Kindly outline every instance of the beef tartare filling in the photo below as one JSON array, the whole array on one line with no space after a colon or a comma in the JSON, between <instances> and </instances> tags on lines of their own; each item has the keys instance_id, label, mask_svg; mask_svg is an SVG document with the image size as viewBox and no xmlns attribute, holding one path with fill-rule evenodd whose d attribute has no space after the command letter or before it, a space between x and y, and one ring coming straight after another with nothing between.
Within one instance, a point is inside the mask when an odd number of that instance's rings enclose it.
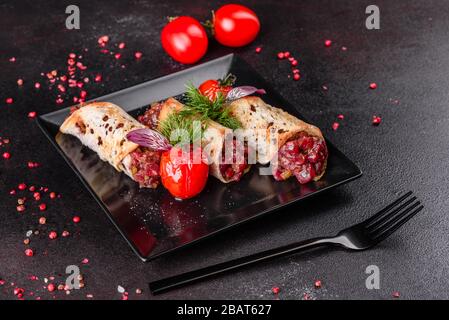
<instances>
[{"instance_id":1,"label":"beef tartare filling","mask_svg":"<svg viewBox=\"0 0 449 320\"><path fill-rule=\"evenodd\" d=\"M295 138L284 144L278 151L278 162L277 166L273 171L274 178L277 180L285 180L291 176L294 175L301 184L307 183L313 180L316 176L320 176L325 168L325 163L328 151L324 140L320 138L309 136L305 133L301 133Z\"/></svg>"},{"instance_id":2,"label":"beef tartare filling","mask_svg":"<svg viewBox=\"0 0 449 320\"><path fill-rule=\"evenodd\" d=\"M226 161L225 152L223 148L221 162L223 162L219 165L219 169L222 176L227 180L239 181L245 172L249 169L250 165L248 163L248 147L246 141L242 149L238 144L239 142L234 137L233 144L233 148L232 161ZM243 157L237 155L237 150L243 150ZM226 163L231 162L233 163Z\"/></svg>"},{"instance_id":3,"label":"beef tartare filling","mask_svg":"<svg viewBox=\"0 0 449 320\"><path fill-rule=\"evenodd\" d=\"M142 187L156 188L160 181L160 174L159 170L160 164L161 153L147 148L139 148L130 153L131 159L131 172L133 177L139 184Z\"/></svg>"},{"instance_id":4,"label":"beef tartare filling","mask_svg":"<svg viewBox=\"0 0 449 320\"><path fill-rule=\"evenodd\" d=\"M162 108L162 103L156 103L146 110L144 114L138 117L138 121L151 129L155 129L158 127L159 119L159 115Z\"/></svg>"}]
</instances>

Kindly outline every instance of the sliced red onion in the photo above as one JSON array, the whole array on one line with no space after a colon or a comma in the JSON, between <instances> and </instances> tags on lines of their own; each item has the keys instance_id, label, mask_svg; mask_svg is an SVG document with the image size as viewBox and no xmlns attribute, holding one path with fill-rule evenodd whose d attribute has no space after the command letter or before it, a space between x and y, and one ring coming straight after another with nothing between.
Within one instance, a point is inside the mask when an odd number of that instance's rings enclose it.
<instances>
[{"instance_id":1,"label":"sliced red onion","mask_svg":"<svg viewBox=\"0 0 449 320\"><path fill-rule=\"evenodd\" d=\"M169 150L173 147L169 142L163 135L156 131L148 128L143 128L141 129L137 129L132 131L128 133L126 137L128 140L137 144L140 146L150 148L156 151L165 151Z\"/></svg>"},{"instance_id":2,"label":"sliced red onion","mask_svg":"<svg viewBox=\"0 0 449 320\"><path fill-rule=\"evenodd\" d=\"M234 88L230 91L228 92L227 96L227 100L231 101L234 100L247 96L251 95L255 93L260 94L266 94L266 91L263 89L259 89L255 87L251 86L240 86Z\"/></svg>"}]
</instances>

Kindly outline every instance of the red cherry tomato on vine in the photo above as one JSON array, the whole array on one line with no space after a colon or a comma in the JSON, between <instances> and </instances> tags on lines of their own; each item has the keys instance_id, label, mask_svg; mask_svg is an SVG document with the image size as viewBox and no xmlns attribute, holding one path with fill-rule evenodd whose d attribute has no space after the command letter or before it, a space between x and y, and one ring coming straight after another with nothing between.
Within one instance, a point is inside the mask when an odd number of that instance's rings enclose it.
<instances>
[{"instance_id":1,"label":"red cherry tomato on vine","mask_svg":"<svg viewBox=\"0 0 449 320\"><path fill-rule=\"evenodd\" d=\"M198 89L201 94L207 97L212 101L215 101L220 92L225 98L230 90L232 90L232 86L235 81L235 75L229 74L223 79L217 80L213 79L207 80L200 85Z\"/></svg>"},{"instance_id":2,"label":"red cherry tomato on vine","mask_svg":"<svg viewBox=\"0 0 449 320\"><path fill-rule=\"evenodd\" d=\"M221 7L215 12L213 25L215 37L217 41L226 46L234 47L238 47L246 45L252 42L258 34L260 29L260 22L256 14L251 10L245 6L234 4L229 4Z\"/></svg>"},{"instance_id":3,"label":"red cherry tomato on vine","mask_svg":"<svg viewBox=\"0 0 449 320\"><path fill-rule=\"evenodd\" d=\"M209 167L202 155L201 149L191 150L189 153L181 148L173 147L171 150L163 152L161 157L160 168L161 181L163 185L175 198L182 199L186 199L194 197L202 191L208 179Z\"/></svg>"},{"instance_id":4,"label":"red cherry tomato on vine","mask_svg":"<svg viewBox=\"0 0 449 320\"><path fill-rule=\"evenodd\" d=\"M186 64L191 64L196 62L203 57L207 50L208 44L208 40L206 32L204 28L199 21L193 18L185 16L181 16L168 23L163 29L161 35L161 40L164 50L176 61Z\"/></svg>"},{"instance_id":5,"label":"red cherry tomato on vine","mask_svg":"<svg viewBox=\"0 0 449 320\"><path fill-rule=\"evenodd\" d=\"M198 88L201 94L209 98L209 100L214 101L215 101L219 92L220 92L225 98L227 94L232 88L232 86L222 86L218 80L208 80L201 84Z\"/></svg>"}]
</instances>

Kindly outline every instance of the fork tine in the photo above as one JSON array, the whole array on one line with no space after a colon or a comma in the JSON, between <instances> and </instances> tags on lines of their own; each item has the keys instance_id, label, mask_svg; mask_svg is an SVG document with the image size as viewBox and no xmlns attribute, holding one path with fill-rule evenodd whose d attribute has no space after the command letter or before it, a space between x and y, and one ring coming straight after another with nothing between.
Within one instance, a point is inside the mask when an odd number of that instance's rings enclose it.
<instances>
[{"instance_id":1,"label":"fork tine","mask_svg":"<svg viewBox=\"0 0 449 320\"><path fill-rule=\"evenodd\" d=\"M381 223L376 225L376 227L368 229L369 232L373 235L381 233L388 228L393 225L404 216L406 215L416 207L421 204L418 200L413 202L409 201L398 209L395 213L384 219Z\"/></svg>"},{"instance_id":2,"label":"fork tine","mask_svg":"<svg viewBox=\"0 0 449 320\"><path fill-rule=\"evenodd\" d=\"M404 216L400 219L381 232L376 234L376 236L372 238L378 242L382 241L388 237L397 230L425 207L421 204L420 206L408 214Z\"/></svg>"},{"instance_id":3,"label":"fork tine","mask_svg":"<svg viewBox=\"0 0 449 320\"><path fill-rule=\"evenodd\" d=\"M367 227L368 231L372 233L376 231L378 229L380 229L385 225L389 223L389 221L405 213L403 209L407 208L410 204L414 202L417 198L414 196L403 203L392 211L391 211L387 214L384 215L374 223L370 225L372 226Z\"/></svg>"},{"instance_id":4,"label":"fork tine","mask_svg":"<svg viewBox=\"0 0 449 320\"><path fill-rule=\"evenodd\" d=\"M380 219L388 213L395 207L404 200L409 197L412 193L412 191L410 191L405 194L381 210L372 217L368 219L364 222L365 227L369 227Z\"/></svg>"}]
</instances>

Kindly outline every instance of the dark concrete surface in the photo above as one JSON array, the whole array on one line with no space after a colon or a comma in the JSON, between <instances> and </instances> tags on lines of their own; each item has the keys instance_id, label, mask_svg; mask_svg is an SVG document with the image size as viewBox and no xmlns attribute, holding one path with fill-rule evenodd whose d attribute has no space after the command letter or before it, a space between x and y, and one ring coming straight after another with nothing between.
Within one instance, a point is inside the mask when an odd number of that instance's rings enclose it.
<instances>
[{"instance_id":1,"label":"dark concrete surface","mask_svg":"<svg viewBox=\"0 0 449 320\"><path fill-rule=\"evenodd\" d=\"M75 2L59 1L1 1L0 9L0 136L11 140L9 144L0 146L0 153L10 151L11 160L0 159L0 275L5 282L0 288L0 299L16 299L12 290L17 286L24 288L26 299L86 299L89 293L96 299L121 299L116 286L126 287L130 299L275 299L270 288L280 286L279 299L302 299L305 293L316 299L392 299L393 292L398 291L401 299L449 298L448 195L449 53L449 4L443 1L375 1L381 11L381 30L370 31L365 28L365 8L373 1L251 1L246 3L260 16L262 31L256 41L247 47L238 49L225 48L212 41L204 61L232 52L239 54L261 73L286 98L297 105L300 112L321 128L326 136L364 170L364 176L349 184L283 211L261 218L187 249L146 264L138 259L76 177L27 115L30 110L43 114L71 104L68 98L60 105L56 105L56 90L48 90L48 82L40 74L56 69L65 72L67 55L71 52L82 54L88 77L100 72L103 76L102 84L88 83L86 89L92 98L185 68L165 55L159 43L159 34L167 16L191 15L203 20L224 1L76 1L81 11L81 30L65 30L65 7ZM423 212L377 248L365 252L319 251L285 258L155 297L148 292L147 283L152 280L306 238L331 234L369 216L405 190L414 190L426 206ZM22 182L30 185L45 186L62 194L61 199L49 200L47 194L41 197L48 205L46 213L40 213L31 198L26 211L21 214L16 211L17 195L31 195L26 191L12 197L8 192ZM55 277L54 283L62 283L67 265L79 265L85 279L85 287L68 295L63 292L49 293L44 288L44 278ZM286 62L277 62L276 52L290 50L298 59L303 78L298 83L288 78L290 68ZM120 62L99 52L97 38L106 33L111 39L108 47L117 52L116 43L126 42ZM380 290L367 290L365 285L367 265L377 265L380 269ZM30 237L35 257L25 257L23 241L28 230L40 230L40 234ZM49 230L70 231L71 236L50 241L47 236ZM346 116L335 133L330 127L340 113ZM382 116L382 123L377 128L371 125L372 115ZM27 161L38 161L42 166L31 170L27 168ZM75 213L83 219L76 226L70 219ZM136 50L144 53L137 63L132 55ZM47 225L38 225L40 215L47 216ZM313 289L315 279L322 280L322 289ZM323 47L325 38L334 41L330 48ZM70 98L80 90L71 89L65 96ZM372 81L378 84L376 91L367 88ZM5 104L6 97L14 97L14 104ZM23 87L18 88L17 78L25 79ZM264 46L261 54L254 53L256 46ZM39 91L33 87L37 80L43 85ZM136 287L144 290L140 296L135 293ZM29 280L30 275L38 276L38 281ZM80 262L85 258L90 259L86 265Z\"/></svg>"}]
</instances>

